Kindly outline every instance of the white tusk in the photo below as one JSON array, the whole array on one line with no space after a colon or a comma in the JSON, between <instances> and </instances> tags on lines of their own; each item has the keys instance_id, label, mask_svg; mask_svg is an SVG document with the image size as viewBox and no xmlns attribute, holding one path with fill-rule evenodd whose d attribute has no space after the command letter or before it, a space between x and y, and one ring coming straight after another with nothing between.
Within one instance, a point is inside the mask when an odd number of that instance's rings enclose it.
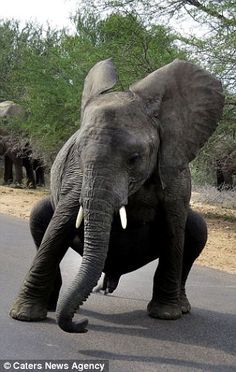
<instances>
[{"instance_id":1,"label":"white tusk","mask_svg":"<svg viewBox=\"0 0 236 372\"><path fill-rule=\"evenodd\" d=\"M122 207L121 207L119 211L121 222L122 228L125 229L126 229L127 225L127 219L126 210L124 206Z\"/></svg>"},{"instance_id":2,"label":"white tusk","mask_svg":"<svg viewBox=\"0 0 236 372\"><path fill-rule=\"evenodd\" d=\"M76 223L76 228L78 229L80 226L83 220L84 215L82 206L81 205L77 216Z\"/></svg>"}]
</instances>

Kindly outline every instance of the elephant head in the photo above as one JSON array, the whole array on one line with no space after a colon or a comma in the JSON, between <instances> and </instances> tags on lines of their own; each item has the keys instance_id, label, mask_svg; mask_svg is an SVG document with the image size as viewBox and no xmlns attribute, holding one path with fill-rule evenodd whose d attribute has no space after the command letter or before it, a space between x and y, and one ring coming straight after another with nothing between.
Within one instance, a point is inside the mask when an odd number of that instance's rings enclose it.
<instances>
[{"instance_id":1,"label":"elephant head","mask_svg":"<svg viewBox=\"0 0 236 372\"><path fill-rule=\"evenodd\" d=\"M24 109L18 104L17 104L12 101L4 101L0 103L0 135L3 136L7 136L10 134L9 131L10 127L5 124L9 124L9 119L18 119L23 120L25 113Z\"/></svg>"},{"instance_id":2,"label":"elephant head","mask_svg":"<svg viewBox=\"0 0 236 372\"><path fill-rule=\"evenodd\" d=\"M24 111L22 107L19 105L11 101L4 101L0 103L0 118L11 117L21 117L24 115Z\"/></svg>"},{"instance_id":3,"label":"elephant head","mask_svg":"<svg viewBox=\"0 0 236 372\"><path fill-rule=\"evenodd\" d=\"M222 113L223 99L221 83L208 73L192 63L177 60L155 71L123 92L112 91L117 79L113 62L110 59L97 63L90 71L85 81L82 99L81 120L81 128L71 138L60 152L52 169L52 192L55 205L62 205L63 196L73 212L74 222L78 228L84 217L84 253L80 270L66 294L60 299L57 309L57 320L61 328L70 332L82 332L87 321L72 322L73 315L78 308L87 298L100 277L107 256L111 227L114 216L120 212L122 226L125 228L127 223L125 208L131 195L135 194L155 173L162 192L168 200L184 199L186 205L189 200L189 189L185 184L189 184L188 165L215 129ZM68 201L67 195L74 195L72 200ZM186 199L177 195L187 193Z\"/></svg>"}]
</instances>

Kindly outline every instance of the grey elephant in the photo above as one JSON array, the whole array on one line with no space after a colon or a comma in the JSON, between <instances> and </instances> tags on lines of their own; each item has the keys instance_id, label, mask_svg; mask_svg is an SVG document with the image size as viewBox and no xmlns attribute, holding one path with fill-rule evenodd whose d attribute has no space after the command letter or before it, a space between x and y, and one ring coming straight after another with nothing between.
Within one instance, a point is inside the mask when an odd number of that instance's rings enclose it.
<instances>
[{"instance_id":1,"label":"grey elephant","mask_svg":"<svg viewBox=\"0 0 236 372\"><path fill-rule=\"evenodd\" d=\"M65 332L86 332L87 319L73 321L74 314L91 293L103 270L106 275L102 289L112 292L118 283L120 275L133 270L158 257L159 261L154 278L152 298L148 305L149 316L164 319L177 319L191 310L185 291L185 283L192 264L205 245L207 232L204 220L189 208L191 182L189 163L214 131L221 116L224 102L221 83L207 72L191 63L177 60L155 71L123 92L112 91L118 77L111 59L97 63L91 70L85 80L81 111L81 127L66 143L57 155L51 171L51 197L40 202L32 211L30 225L38 251L17 298L10 311L10 316L18 320L29 321L45 319L50 302L56 305L60 284L59 263L70 245L84 256L77 275L65 294L59 297L56 312L56 318L59 325Z\"/></svg>"},{"instance_id":2,"label":"grey elephant","mask_svg":"<svg viewBox=\"0 0 236 372\"><path fill-rule=\"evenodd\" d=\"M24 178L23 167L25 170L26 186L30 188L36 188L36 186L42 187L45 186L45 165L43 159L39 154L38 157L30 144L27 140L20 140L12 139L11 136L0 136L0 155L3 155L4 159L4 185L10 185L14 184L14 187L22 187Z\"/></svg>"},{"instance_id":3,"label":"grey elephant","mask_svg":"<svg viewBox=\"0 0 236 372\"><path fill-rule=\"evenodd\" d=\"M0 117L1 121L0 136L0 155L4 157L4 184L8 185L13 183L18 186L21 186L24 178L23 167L25 168L27 183L27 187L35 188L37 184L41 186L45 185L44 176L44 165L40 156L35 156L31 145L30 144L28 139L18 138L14 135L13 137L9 131L9 126L5 125L9 119L16 118L21 120L25 117L25 113L22 107L12 101L5 101L0 103ZM13 173L13 166L15 172Z\"/></svg>"},{"instance_id":4,"label":"grey elephant","mask_svg":"<svg viewBox=\"0 0 236 372\"><path fill-rule=\"evenodd\" d=\"M223 156L217 158L216 163L217 188L219 191L226 190L232 190L234 186L234 181L233 176L236 176L236 150L234 146L233 150L229 151L228 153L224 151L224 155L221 155Z\"/></svg>"},{"instance_id":5,"label":"grey elephant","mask_svg":"<svg viewBox=\"0 0 236 372\"><path fill-rule=\"evenodd\" d=\"M1 121L0 136L0 155L4 157L4 184L9 184L13 183L13 165L15 172L15 177L14 181L16 185L21 185L23 180L23 165L26 169L27 181L29 185L35 186L33 171L31 164L30 159L28 159L28 145L25 141L21 141L12 137L6 124L8 124L9 118L15 120L13 119L23 120L25 114L23 108L19 105L12 101L4 101L0 103L0 117Z\"/></svg>"},{"instance_id":6,"label":"grey elephant","mask_svg":"<svg viewBox=\"0 0 236 372\"><path fill-rule=\"evenodd\" d=\"M23 118L25 114L23 108L19 105L15 103L12 101L4 101L0 103L0 118L15 117L19 117Z\"/></svg>"},{"instance_id":7,"label":"grey elephant","mask_svg":"<svg viewBox=\"0 0 236 372\"><path fill-rule=\"evenodd\" d=\"M30 153L31 151L30 146L28 142L24 142L18 141L10 136L5 135L3 136L0 135L0 154L4 159L4 185L9 185L14 183L15 186L20 187L22 186L24 176L23 171L23 166L25 169L27 182L27 186L31 188L35 188L36 186L34 174L33 164ZM14 175L13 172L13 166L14 168Z\"/></svg>"}]
</instances>

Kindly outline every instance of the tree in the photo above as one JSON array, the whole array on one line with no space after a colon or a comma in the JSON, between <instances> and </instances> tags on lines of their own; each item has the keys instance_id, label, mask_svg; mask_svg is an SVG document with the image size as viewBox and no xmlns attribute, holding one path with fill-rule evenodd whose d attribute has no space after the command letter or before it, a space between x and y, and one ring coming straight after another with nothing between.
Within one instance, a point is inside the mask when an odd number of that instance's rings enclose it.
<instances>
[{"instance_id":1,"label":"tree","mask_svg":"<svg viewBox=\"0 0 236 372\"><path fill-rule=\"evenodd\" d=\"M0 22L0 48L1 52L0 57L0 77L1 75L0 84L0 101L8 100L14 96L14 89L10 83L11 75L13 69L16 64L18 55L18 51L17 44L19 32L19 24L16 22L12 22L9 21L5 22Z\"/></svg>"},{"instance_id":2,"label":"tree","mask_svg":"<svg viewBox=\"0 0 236 372\"><path fill-rule=\"evenodd\" d=\"M88 12L81 14L77 13L73 18L76 31L73 35L67 34L65 30L57 31L48 28L45 32L40 26L29 24L22 29L16 24L9 22L0 24L4 31L1 35L6 44L3 55L5 59L2 64L2 75L7 83L1 86L2 100L11 99L22 105L28 114L24 121L16 124L40 147L52 157L66 140L79 127L80 107L80 101L85 77L91 67L100 60L112 57L117 67L119 74L119 82L116 89L126 89L132 83L152 71L177 57L186 59L186 53L175 45L176 36L169 32L168 28L158 25L147 28L141 20L135 13L129 14L114 13L103 19Z\"/></svg>"},{"instance_id":3,"label":"tree","mask_svg":"<svg viewBox=\"0 0 236 372\"><path fill-rule=\"evenodd\" d=\"M223 119L220 125L207 146L202 151L200 155L194 163L194 167L205 169L209 174L209 169L214 169L215 159L222 154L227 151L228 146L236 146L236 94L235 90L236 80L236 3L232 0L224 0L220 1L216 0L167 0L158 2L154 0L96 0L95 4L90 2L90 6L94 7L94 11L104 9L111 12L118 9L127 14L132 13L134 9L142 20L146 27L153 27L157 22L169 27L175 27L181 47L188 51L188 57L194 61L218 76L223 82L225 90L225 107ZM180 27L180 24L193 25L191 32L187 31L184 27Z\"/></svg>"},{"instance_id":4,"label":"tree","mask_svg":"<svg viewBox=\"0 0 236 372\"><path fill-rule=\"evenodd\" d=\"M133 81L142 77L146 74L167 63L178 57L186 59L186 52L182 49L176 47L175 42L176 36L170 32L168 28L160 25L156 25L147 29L142 21L135 12L130 13L126 15L118 12L112 13L105 19L101 19L89 12L81 14L79 12L74 19L77 31L77 35L82 43L85 44L89 54L86 61L91 61L91 65L95 63L100 59L112 57L118 69L120 84L123 88L127 88Z\"/></svg>"},{"instance_id":5,"label":"tree","mask_svg":"<svg viewBox=\"0 0 236 372\"><path fill-rule=\"evenodd\" d=\"M231 88L235 86L235 70L236 50L235 46L236 42L236 5L234 0L224 0L220 1L216 0L206 0L202 1L194 0L167 0L158 2L154 0L96 0L96 7L99 3L101 8L112 9L120 9L126 12L132 12L134 9L145 22L148 25L159 23L169 24L172 18L177 25L185 21L193 22L198 32L192 37L183 30L180 33L180 39L192 47L192 51L196 52L200 61L207 58L208 62L208 68L213 69L216 73L223 78L227 86ZM201 32L202 37L196 37L199 33L200 28L204 30L204 33Z\"/></svg>"}]
</instances>

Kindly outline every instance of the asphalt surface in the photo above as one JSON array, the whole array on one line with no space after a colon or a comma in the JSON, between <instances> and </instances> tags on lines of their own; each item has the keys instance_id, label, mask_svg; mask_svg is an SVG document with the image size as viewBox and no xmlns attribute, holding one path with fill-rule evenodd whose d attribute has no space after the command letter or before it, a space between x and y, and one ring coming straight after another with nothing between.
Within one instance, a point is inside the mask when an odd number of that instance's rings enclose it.
<instances>
[{"instance_id":1,"label":"asphalt surface","mask_svg":"<svg viewBox=\"0 0 236 372\"><path fill-rule=\"evenodd\" d=\"M10 306L16 296L22 281L29 267L35 252L29 231L27 222L0 214L0 246L1 264L0 279L1 287L0 302L0 353L1 359L52 359L56 361L60 359L86 361L109 360L110 371L128 372L133 371L192 371L236 371L236 276L216 270L195 266L191 273L188 283L187 290L192 307L192 313L184 316L178 321L164 321L153 319L147 316L146 306L151 297L152 279L156 264L152 263L137 271L123 277L114 295L105 296L93 293L81 309L80 314L89 318L88 333L84 334L68 334L61 331L55 323L54 312L49 312L47 321L30 323L13 320L8 315ZM80 262L80 257L70 249L62 263L64 283L64 289L72 279L76 272Z\"/></svg>"}]
</instances>

